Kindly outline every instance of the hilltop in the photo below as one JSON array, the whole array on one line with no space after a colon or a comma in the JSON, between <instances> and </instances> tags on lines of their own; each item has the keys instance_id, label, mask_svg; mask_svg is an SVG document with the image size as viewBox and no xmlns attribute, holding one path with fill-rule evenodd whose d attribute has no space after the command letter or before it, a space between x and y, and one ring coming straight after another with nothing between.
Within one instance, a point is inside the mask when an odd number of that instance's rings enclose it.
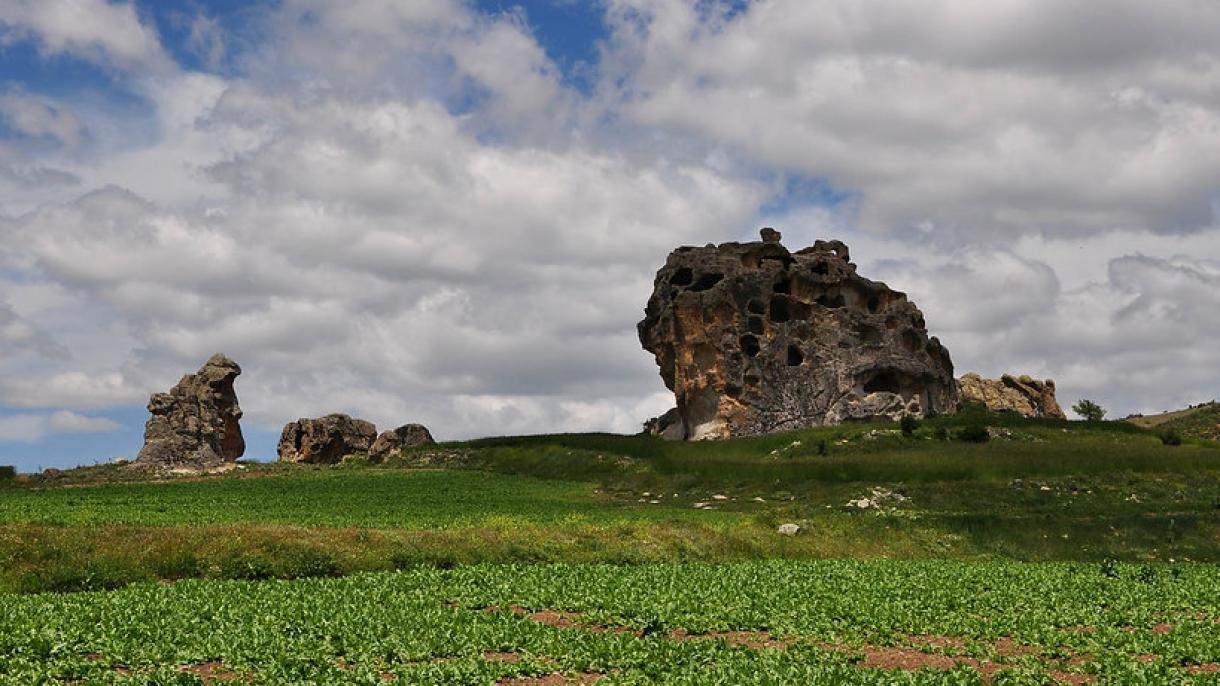
<instances>
[{"instance_id":1,"label":"hilltop","mask_svg":"<svg viewBox=\"0 0 1220 686\"><path fill-rule=\"evenodd\" d=\"M1220 402L1213 401L1192 406L1184 409L1152 415L1131 415L1124 420L1142 428L1153 429L1160 431L1175 430L1186 436L1210 440L1220 440Z\"/></svg>"}]
</instances>

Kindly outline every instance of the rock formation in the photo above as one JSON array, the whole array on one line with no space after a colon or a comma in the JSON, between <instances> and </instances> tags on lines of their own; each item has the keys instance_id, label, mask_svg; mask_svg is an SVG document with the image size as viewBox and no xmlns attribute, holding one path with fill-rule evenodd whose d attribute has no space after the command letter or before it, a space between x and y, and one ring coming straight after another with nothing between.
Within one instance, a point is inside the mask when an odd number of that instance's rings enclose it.
<instances>
[{"instance_id":1,"label":"rock formation","mask_svg":"<svg viewBox=\"0 0 1220 686\"><path fill-rule=\"evenodd\" d=\"M303 418L285 425L280 437L277 450L279 462L322 464L336 464L348 455L358 453L369 453L377 434L374 424L365 420L355 419L345 414L332 414L314 419Z\"/></svg>"},{"instance_id":2,"label":"rock formation","mask_svg":"<svg viewBox=\"0 0 1220 686\"><path fill-rule=\"evenodd\" d=\"M242 372L237 363L218 353L208 360L198 372L186 375L167 393L156 393L151 396L147 409L152 415L146 424L144 444L136 460L138 466L210 466L237 461L244 453L245 445L239 423L242 414L234 389L234 380Z\"/></svg>"},{"instance_id":3,"label":"rock formation","mask_svg":"<svg viewBox=\"0 0 1220 686\"><path fill-rule=\"evenodd\" d=\"M857 275L846 245L839 241L821 241L794 253L782 246L778 231L762 229L763 241L677 248L657 274L652 295L637 330L644 348L655 355L663 381L677 396L676 423L657 420L653 426L675 438L697 439L759 434L850 420L954 411L958 400L950 355L936 338L928 338L922 313L904 294Z\"/></svg>"},{"instance_id":4,"label":"rock formation","mask_svg":"<svg viewBox=\"0 0 1220 686\"><path fill-rule=\"evenodd\" d=\"M980 402L993 411L1013 411L1028 417L1039 417L1067 419L1056 400L1055 383L1050 378L1044 381L1036 380L1024 375L1017 377L1006 374L999 379L986 379L973 372L963 375L958 381L959 394L962 402Z\"/></svg>"},{"instance_id":5,"label":"rock formation","mask_svg":"<svg viewBox=\"0 0 1220 686\"><path fill-rule=\"evenodd\" d=\"M376 438L369 451L370 458L376 462L380 462L399 453L404 449L433 444L434 440L427 428L420 424L406 424L395 429L383 432Z\"/></svg>"}]
</instances>

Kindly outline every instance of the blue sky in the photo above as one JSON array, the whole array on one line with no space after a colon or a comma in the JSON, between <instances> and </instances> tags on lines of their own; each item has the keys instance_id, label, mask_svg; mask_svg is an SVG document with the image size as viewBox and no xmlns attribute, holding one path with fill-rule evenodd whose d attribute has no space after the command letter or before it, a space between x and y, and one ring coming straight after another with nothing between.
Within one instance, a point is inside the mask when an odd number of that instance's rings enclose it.
<instances>
[{"instance_id":1,"label":"blue sky","mask_svg":"<svg viewBox=\"0 0 1220 686\"><path fill-rule=\"evenodd\" d=\"M1220 292L1220 47L1220 8L1187 0L1115 3L1104 11L1048 0L982 5L954 0L603 0L465 1L11 0L0 4L0 461L26 470L131 456L139 449L147 399L222 350L246 369L237 382L250 458L273 458L279 426L298 417L344 411L388 426L419 421L441 439L547 431L632 430L674 402L633 332L656 269L675 245L750 239L763 224L779 227L791 249L824 237L846 239L862 273L911 294L961 371L1054 377L1064 405L1087 395L1119 414L1167 409L1216 397L1220 381L1216 292Z\"/></svg>"}]
</instances>

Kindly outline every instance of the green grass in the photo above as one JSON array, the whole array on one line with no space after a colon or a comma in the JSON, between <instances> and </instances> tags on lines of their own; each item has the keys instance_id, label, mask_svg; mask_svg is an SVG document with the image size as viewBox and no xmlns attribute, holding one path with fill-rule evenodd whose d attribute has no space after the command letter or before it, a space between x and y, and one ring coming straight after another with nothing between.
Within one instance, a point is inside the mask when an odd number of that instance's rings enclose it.
<instances>
[{"instance_id":1,"label":"green grass","mask_svg":"<svg viewBox=\"0 0 1220 686\"><path fill-rule=\"evenodd\" d=\"M241 523L284 524L313 527L414 528L446 528L476 526L505 519L539 523L553 523L573 518L601 521L660 517L655 510L618 506L597 495L591 484L469 471L334 469L330 470L277 471L253 478L224 477L178 482L104 484L68 488L11 490L0 499L0 522L87 526L99 524L162 525L196 525ZM681 517L690 514L684 510L668 515Z\"/></svg>"},{"instance_id":2,"label":"green grass","mask_svg":"<svg viewBox=\"0 0 1220 686\"><path fill-rule=\"evenodd\" d=\"M853 561L769 562L732 565L536 566L482 565L285 582L190 581L171 585L142 584L107 593L0 596L0 684L199 684L202 664L240 684L493 684L515 676L603 675L606 684L982 684L976 665L985 664L993 684L1051 684L1073 677L1095 679L1101 684L1206 683L1219 658L1220 568L1209 566ZM882 669L872 660L886 651L926 665L938 658L966 662L956 667L903 671ZM555 626L534 611L567 611L568 626ZM704 637L679 640L679 630Z\"/></svg>"},{"instance_id":3,"label":"green grass","mask_svg":"<svg viewBox=\"0 0 1220 686\"><path fill-rule=\"evenodd\" d=\"M1128 424L1039 421L970 413L927 421L908 438L890 424L850 425L721 442L667 443L651 437L592 434L494 438L422 449L389 466L248 465L227 475L149 482L146 472L112 465L74 470L55 479L27 478L0 484L0 589L28 591L108 588L139 580L191 578L287 578L342 575L422 564L445 566L486 562L591 562L736 561L765 558L935 558L1098 561L1103 559L1220 561L1220 450L1215 442L1192 440L1178 447L1165 446L1153 433ZM937 439L971 425L989 426L995 437L983 444ZM863 511L846 505L878 489L900 495ZM776 534L777 525L796 522L810 534L789 540Z\"/></svg>"}]
</instances>

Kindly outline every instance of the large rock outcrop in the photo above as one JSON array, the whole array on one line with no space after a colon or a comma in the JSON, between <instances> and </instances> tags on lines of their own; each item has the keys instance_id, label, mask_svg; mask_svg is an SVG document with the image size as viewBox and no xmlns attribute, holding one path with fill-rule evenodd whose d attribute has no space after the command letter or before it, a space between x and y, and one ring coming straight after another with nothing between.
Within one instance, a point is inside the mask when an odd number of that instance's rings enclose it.
<instances>
[{"instance_id":1,"label":"large rock outcrop","mask_svg":"<svg viewBox=\"0 0 1220 686\"><path fill-rule=\"evenodd\" d=\"M781 244L778 231L762 229L763 241L677 248L656 275L653 292L638 330L644 348L655 355L663 381L676 394L678 427L672 421L655 423L654 430L665 426L670 437L696 439L759 434L859 419L954 411L958 400L950 355L937 339L928 337L922 313L904 294L858 275L841 241L818 241L812 246L792 253Z\"/></svg>"},{"instance_id":2,"label":"large rock outcrop","mask_svg":"<svg viewBox=\"0 0 1220 686\"><path fill-rule=\"evenodd\" d=\"M242 415L234 389L234 380L241 372L239 365L219 352L211 358L195 374L187 374L167 393L156 393L151 396L147 409L152 415L146 424L143 446L136 460L137 466L168 466L205 467L234 462L244 454L245 446L239 422Z\"/></svg>"},{"instance_id":3,"label":"large rock outcrop","mask_svg":"<svg viewBox=\"0 0 1220 686\"><path fill-rule=\"evenodd\" d=\"M318 418L302 418L285 425L280 437L277 450L279 461L284 462L319 464L337 464L346 456L358 453L369 453L377 434L374 424L365 420L355 419L345 414L337 413Z\"/></svg>"},{"instance_id":4,"label":"large rock outcrop","mask_svg":"<svg viewBox=\"0 0 1220 686\"><path fill-rule=\"evenodd\" d=\"M428 429L420 424L406 424L391 430L382 432L374 441L369 451L370 458L376 462L381 462L398 454L404 449L433 444L434 440Z\"/></svg>"},{"instance_id":5,"label":"large rock outcrop","mask_svg":"<svg viewBox=\"0 0 1220 686\"><path fill-rule=\"evenodd\" d=\"M1066 419L1065 414L1057 402L1053 379L1037 380L1024 375L1017 377L1007 374L1002 375L1000 379L986 379L973 372L964 375L958 380L959 395L962 402L980 402L993 411L1012 411L1028 417L1038 417Z\"/></svg>"}]
</instances>

